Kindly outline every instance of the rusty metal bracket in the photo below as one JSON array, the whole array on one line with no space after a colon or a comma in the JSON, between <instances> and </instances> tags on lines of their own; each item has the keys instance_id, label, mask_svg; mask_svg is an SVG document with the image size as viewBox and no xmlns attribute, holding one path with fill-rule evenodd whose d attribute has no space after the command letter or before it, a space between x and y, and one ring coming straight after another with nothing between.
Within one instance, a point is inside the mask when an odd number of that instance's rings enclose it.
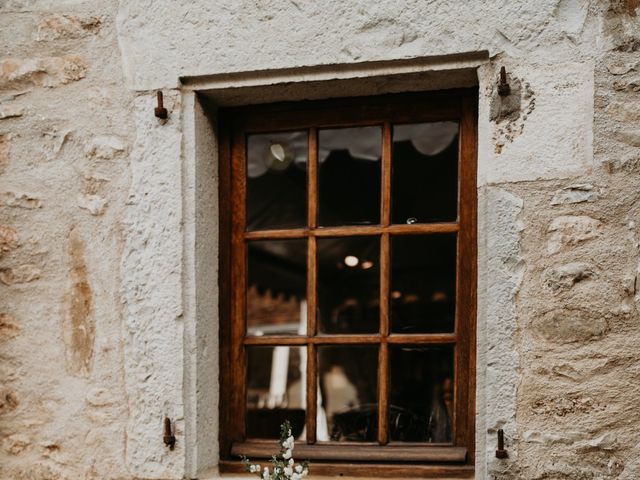
<instances>
[{"instance_id":1,"label":"rusty metal bracket","mask_svg":"<svg viewBox=\"0 0 640 480\"><path fill-rule=\"evenodd\" d=\"M175 447L176 442L176 438L172 432L171 420L167 417L165 417L164 422L164 433L163 440L165 445L169 447L169 449L173 451Z\"/></svg>"},{"instance_id":2,"label":"rusty metal bracket","mask_svg":"<svg viewBox=\"0 0 640 480\"><path fill-rule=\"evenodd\" d=\"M168 117L168 112L166 108L164 108L163 101L163 95L162 91L158 91L157 94L157 105L154 111L155 116L161 119L167 119Z\"/></svg>"},{"instance_id":3,"label":"rusty metal bracket","mask_svg":"<svg viewBox=\"0 0 640 480\"><path fill-rule=\"evenodd\" d=\"M507 77L506 70L503 65L500 70L500 78L498 86L498 94L501 96L506 96L510 95L511 91L509 83L507 81Z\"/></svg>"},{"instance_id":4,"label":"rusty metal bracket","mask_svg":"<svg viewBox=\"0 0 640 480\"><path fill-rule=\"evenodd\" d=\"M503 429L498 429L497 433L498 439L498 447L496 450L496 457L500 459L504 459L508 457L508 453L506 449L504 447L504 433Z\"/></svg>"}]
</instances>

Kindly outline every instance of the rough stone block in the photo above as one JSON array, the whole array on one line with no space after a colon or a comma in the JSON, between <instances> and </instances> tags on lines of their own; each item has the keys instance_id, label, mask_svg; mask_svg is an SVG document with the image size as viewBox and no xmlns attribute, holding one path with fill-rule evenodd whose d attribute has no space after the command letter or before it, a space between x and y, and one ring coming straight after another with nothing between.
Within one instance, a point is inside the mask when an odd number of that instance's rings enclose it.
<instances>
[{"instance_id":1,"label":"rough stone block","mask_svg":"<svg viewBox=\"0 0 640 480\"><path fill-rule=\"evenodd\" d=\"M22 116L24 113L24 108L16 105L6 105L0 104L0 120L3 119L13 118Z\"/></svg>"},{"instance_id":2,"label":"rough stone block","mask_svg":"<svg viewBox=\"0 0 640 480\"><path fill-rule=\"evenodd\" d=\"M84 60L77 56L65 56L61 57L52 57L25 59L9 58L0 60L0 89L16 89L35 86L54 87L76 81L85 77L88 66Z\"/></svg>"},{"instance_id":3,"label":"rough stone block","mask_svg":"<svg viewBox=\"0 0 640 480\"><path fill-rule=\"evenodd\" d=\"M532 328L546 340L551 343L558 344L562 344L584 342L600 338L606 333L608 325L607 321L603 316L590 313L585 310L566 308L560 308L548 312L536 318L533 322Z\"/></svg>"},{"instance_id":4,"label":"rough stone block","mask_svg":"<svg viewBox=\"0 0 640 480\"><path fill-rule=\"evenodd\" d=\"M551 201L551 205L576 204L574 203L590 202L595 201L598 197L598 193L592 184L574 184L557 191Z\"/></svg>"},{"instance_id":5,"label":"rough stone block","mask_svg":"<svg viewBox=\"0 0 640 480\"><path fill-rule=\"evenodd\" d=\"M119 137L111 136L97 136L90 141L85 150L86 156L102 159L113 159L117 154L122 153L125 149L125 144Z\"/></svg>"},{"instance_id":6,"label":"rough stone block","mask_svg":"<svg viewBox=\"0 0 640 480\"><path fill-rule=\"evenodd\" d=\"M569 289L579 282L596 277L594 269L591 265L579 262L573 262L546 270L545 275L545 285L553 291Z\"/></svg>"},{"instance_id":7,"label":"rough stone block","mask_svg":"<svg viewBox=\"0 0 640 480\"><path fill-rule=\"evenodd\" d=\"M40 278L41 274L41 270L33 264L25 264L13 268L9 267L0 269L0 281L6 285L18 284L31 282Z\"/></svg>"},{"instance_id":8,"label":"rough stone block","mask_svg":"<svg viewBox=\"0 0 640 480\"><path fill-rule=\"evenodd\" d=\"M4 226L0 225L0 258L5 253L17 248L18 244L18 235L16 229L8 226Z\"/></svg>"},{"instance_id":9,"label":"rough stone block","mask_svg":"<svg viewBox=\"0 0 640 480\"><path fill-rule=\"evenodd\" d=\"M106 208L107 204L107 200L102 197L98 195L79 194L77 198L78 206L83 209L87 210L92 214L90 215L98 216L103 214Z\"/></svg>"},{"instance_id":10,"label":"rough stone block","mask_svg":"<svg viewBox=\"0 0 640 480\"><path fill-rule=\"evenodd\" d=\"M35 39L38 41L48 41L62 39L76 39L97 33L100 29L103 21L97 17L90 17L82 18L71 15L65 15L55 14L43 18L38 24Z\"/></svg>"},{"instance_id":11,"label":"rough stone block","mask_svg":"<svg viewBox=\"0 0 640 480\"><path fill-rule=\"evenodd\" d=\"M34 196L24 193L17 193L9 191L10 192L0 192L0 205L28 209L34 209L41 208L42 204L41 200Z\"/></svg>"},{"instance_id":12,"label":"rough stone block","mask_svg":"<svg viewBox=\"0 0 640 480\"><path fill-rule=\"evenodd\" d=\"M15 323L13 317L8 314L4 313L0 313L0 342L4 342L16 337L20 331L20 326Z\"/></svg>"},{"instance_id":13,"label":"rough stone block","mask_svg":"<svg viewBox=\"0 0 640 480\"><path fill-rule=\"evenodd\" d=\"M561 216L554 219L548 227L548 232L547 251L552 254L558 252L563 248L567 246L573 246L590 239L596 238L601 232L601 222L588 216Z\"/></svg>"}]
</instances>

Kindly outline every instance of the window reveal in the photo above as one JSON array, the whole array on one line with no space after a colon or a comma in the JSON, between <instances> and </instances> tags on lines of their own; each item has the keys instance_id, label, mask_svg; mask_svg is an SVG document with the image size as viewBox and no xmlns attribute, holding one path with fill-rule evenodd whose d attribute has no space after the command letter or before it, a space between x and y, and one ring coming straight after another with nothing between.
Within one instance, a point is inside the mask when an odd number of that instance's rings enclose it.
<instances>
[{"instance_id":1,"label":"window reveal","mask_svg":"<svg viewBox=\"0 0 640 480\"><path fill-rule=\"evenodd\" d=\"M233 205L225 221L231 236L220 273L230 282L229 303L221 308L222 320L221 378L225 418L221 430L222 455L232 459L234 454L268 455L282 420L290 419L302 456L321 461L421 462L453 462L473 464L473 360L475 331L475 103L472 92L444 94L423 94L312 103L306 105L241 108L224 113L229 129L221 170L222 205Z\"/></svg>"}]
</instances>

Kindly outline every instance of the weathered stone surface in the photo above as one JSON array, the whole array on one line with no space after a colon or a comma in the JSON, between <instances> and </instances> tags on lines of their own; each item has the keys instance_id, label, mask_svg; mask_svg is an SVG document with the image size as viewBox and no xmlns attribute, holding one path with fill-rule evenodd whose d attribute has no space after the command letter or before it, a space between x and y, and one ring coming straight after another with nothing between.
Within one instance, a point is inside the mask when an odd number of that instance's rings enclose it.
<instances>
[{"instance_id":1,"label":"weathered stone surface","mask_svg":"<svg viewBox=\"0 0 640 480\"><path fill-rule=\"evenodd\" d=\"M578 309L562 308L545 313L534 320L533 327L541 336L551 343L562 344L588 341L602 337L607 332L607 320L602 316Z\"/></svg>"},{"instance_id":2,"label":"weathered stone surface","mask_svg":"<svg viewBox=\"0 0 640 480\"><path fill-rule=\"evenodd\" d=\"M0 104L0 120L3 119L19 117L24 114L24 108L16 105L6 105Z\"/></svg>"},{"instance_id":3,"label":"weathered stone surface","mask_svg":"<svg viewBox=\"0 0 640 480\"><path fill-rule=\"evenodd\" d=\"M107 389L101 388L93 389L87 394L86 399L87 404L94 407L102 407L110 405L116 402L116 400L113 396Z\"/></svg>"},{"instance_id":4,"label":"weathered stone surface","mask_svg":"<svg viewBox=\"0 0 640 480\"><path fill-rule=\"evenodd\" d=\"M35 40L40 41L49 41L61 39L76 39L97 33L100 30L102 22L100 18L96 17L89 17L81 18L76 16L55 14L43 18L38 24L35 36Z\"/></svg>"},{"instance_id":5,"label":"weathered stone surface","mask_svg":"<svg viewBox=\"0 0 640 480\"><path fill-rule=\"evenodd\" d=\"M573 415L582 415L589 414L595 411L603 411L605 406L588 396L584 396L575 394L569 395L562 395L558 397L554 396L547 396L537 399L531 406L531 410L534 414L548 417L552 416L559 417L563 417Z\"/></svg>"},{"instance_id":6,"label":"weathered stone surface","mask_svg":"<svg viewBox=\"0 0 640 480\"><path fill-rule=\"evenodd\" d=\"M102 196L96 195L80 194L77 199L79 207L89 211L91 215L98 216L103 214L105 210L107 205L107 201Z\"/></svg>"},{"instance_id":7,"label":"weathered stone surface","mask_svg":"<svg viewBox=\"0 0 640 480\"><path fill-rule=\"evenodd\" d=\"M85 151L88 156L103 159L113 159L117 154L122 153L125 149L125 145L120 138L111 136L97 136L99 137L94 137L88 145Z\"/></svg>"},{"instance_id":8,"label":"weathered stone surface","mask_svg":"<svg viewBox=\"0 0 640 480\"><path fill-rule=\"evenodd\" d=\"M0 134L0 174L4 173L9 163L9 139L8 135Z\"/></svg>"},{"instance_id":9,"label":"weathered stone surface","mask_svg":"<svg viewBox=\"0 0 640 480\"><path fill-rule=\"evenodd\" d=\"M18 455L22 453L31 446L31 441L29 437L25 435L21 434L15 434L5 437L2 441L2 446L5 451L11 455Z\"/></svg>"},{"instance_id":10,"label":"weathered stone surface","mask_svg":"<svg viewBox=\"0 0 640 480\"><path fill-rule=\"evenodd\" d=\"M8 314L4 313L0 313L0 342L4 342L16 337L19 333L21 329L14 321L13 317Z\"/></svg>"},{"instance_id":11,"label":"weathered stone surface","mask_svg":"<svg viewBox=\"0 0 640 480\"><path fill-rule=\"evenodd\" d=\"M638 62L622 62L618 60L616 61L612 61L607 65L607 69L611 74L616 75L623 75L629 72L636 70L638 66Z\"/></svg>"},{"instance_id":12,"label":"weathered stone surface","mask_svg":"<svg viewBox=\"0 0 640 480\"><path fill-rule=\"evenodd\" d=\"M65 56L31 59L21 59L11 58L0 60L0 89L17 89L32 86L52 87L80 80L85 77L87 69L86 61L77 56Z\"/></svg>"},{"instance_id":13,"label":"weathered stone surface","mask_svg":"<svg viewBox=\"0 0 640 480\"><path fill-rule=\"evenodd\" d=\"M545 285L552 290L555 291L562 289L568 289L576 284L585 280L594 278L596 275L593 267L589 264L577 262L573 262L563 265L548 269L545 275Z\"/></svg>"},{"instance_id":14,"label":"weathered stone surface","mask_svg":"<svg viewBox=\"0 0 640 480\"><path fill-rule=\"evenodd\" d=\"M600 221L587 216L561 216L554 219L550 224L548 230L547 252L552 253L556 253L565 247L577 245L577 244L596 237L600 235L601 223Z\"/></svg>"},{"instance_id":15,"label":"weathered stone surface","mask_svg":"<svg viewBox=\"0 0 640 480\"><path fill-rule=\"evenodd\" d=\"M634 147L640 147L640 129L626 129L624 130L615 132L614 137L621 143Z\"/></svg>"},{"instance_id":16,"label":"weathered stone surface","mask_svg":"<svg viewBox=\"0 0 640 480\"><path fill-rule=\"evenodd\" d=\"M67 298L68 312L64 327L65 340L67 352L67 367L70 372L77 375L88 375L91 371L94 353L95 331L94 307L93 294L89 279L85 257L85 250L84 243L77 229L72 229L69 235L68 253L70 266L69 271L69 278L71 282L71 288Z\"/></svg>"},{"instance_id":17,"label":"weathered stone surface","mask_svg":"<svg viewBox=\"0 0 640 480\"><path fill-rule=\"evenodd\" d=\"M632 172L640 170L640 153L634 152L623 154L621 157L608 158L603 161L603 165L609 173L614 173L622 171L625 172Z\"/></svg>"},{"instance_id":18,"label":"weathered stone surface","mask_svg":"<svg viewBox=\"0 0 640 480\"><path fill-rule=\"evenodd\" d=\"M18 235L16 229L8 226L4 226L0 225L0 257L2 257L5 253L15 249L18 245Z\"/></svg>"},{"instance_id":19,"label":"weathered stone surface","mask_svg":"<svg viewBox=\"0 0 640 480\"><path fill-rule=\"evenodd\" d=\"M17 193L8 191L10 192L0 192L0 205L4 205L9 207L13 207L29 209L36 209L41 207L42 203L40 199L25 193Z\"/></svg>"},{"instance_id":20,"label":"weathered stone surface","mask_svg":"<svg viewBox=\"0 0 640 480\"><path fill-rule=\"evenodd\" d=\"M0 415L5 415L10 412L14 410L18 407L19 403L15 392L8 389L4 389L0 391Z\"/></svg>"},{"instance_id":21,"label":"weathered stone surface","mask_svg":"<svg viewBox=\"0 0 640 480\"><path fill-rule=\"evenodd\" d=\"M42 272L38 267L32 264L25 264L15 267L10 267L0 268L0 282L6 285L18 284L31 282L40 278Z\"/></svg>"},{"instance_id":22,"label":"weathered stone surface","mask_svg":"<svg viewBox=\"0 0 640 480\"><path fill-rule=\"evenodd\" d=\"M625 102L616 102L608 105L604 112L612 118L618 121L632 125L636 122L640 122L640 113L633 103Z\"/></svg>"},{"instance_id":23,"label":"weathered stone surface","mask_svg":"<svg viewBox=\"0 0 640 480\"><path fill-rule=\"evenodd\" d=\"M558 432L544 432L528 430L524 432L523 439L525 442L538 443L549 446L559 444L569 445L588 438L587 433L572 431Z\"/></svg>"},{"instance_id":24,"label":"weathered stone surface","mask_svg":"<svg viewBox=\"0 0 640 480\"><path fill-rule=\"evenodd\" d=\"M574 184L566 187L556 192L551 201L551 205L573 204L578 203L595 201L598 197L598 191L590 184Z\"/></svg>"}]
</instances>

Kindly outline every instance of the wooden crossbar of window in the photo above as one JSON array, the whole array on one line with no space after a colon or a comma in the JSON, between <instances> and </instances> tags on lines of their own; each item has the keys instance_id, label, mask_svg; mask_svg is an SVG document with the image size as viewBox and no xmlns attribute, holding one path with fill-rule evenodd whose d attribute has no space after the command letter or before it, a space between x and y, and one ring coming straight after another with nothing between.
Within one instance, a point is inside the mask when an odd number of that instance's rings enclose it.
<instances>
[{"instance_id":1,"label":"wooden crossbar of window","mask_svg":"<svg viewBox=\"0 0 640 480\"><path fill-rule=\"evenodd\" d=\"M247 438L248 349L285 348L300 349L300 358L305 360L304 435L296 444L296 457L320 461L320 473L377 476L369 468L375 468L379 476L428 476L444 472L453 477L466 478L473 471L475 422L476 217L477 89L444 92L395 95L234 108L220 111L220 389L221 393L220 440L221 468L225 471L238 471L237 455L267 459L277 450L274 441ZM410 123L457 121L457 215L452 219L399 223L394 216L394 165L394 126ZM453 239L455 247L455 313L451 331L400 332L393 327L391 304L399 293L392 286L394 241L409 237L419 239L442 238ZM348 128L357 126L378 126L381 133L379 185L379 219L369 224L328 224L322 217L319 152L322 145L321 135L329 128ZM451 441L447 443L397 441L389 416L398 409L389 401L393 391L390 364L401 349L411 352L430 347L451 349L453 375L451 425ZM304 132L306 172L304 225L248 228L248 136L292 131ZM377 357L374 442L324 441L318 438L319 378L319 356L324 348L375 348ZM328 242L348 241L353 238L370 238L378 242L376 271L379 290L375 304L379 322L376 332L325 332L319 277L323 265L319 258ZM248 327L249 249L261 242L289 242L298 241L306 262L294 276L304 283L304 319L297 332L273 332ZM283 285L279 298L284 298L289 285ZM276 159L283 160L286 153L276 152Z\"/></svg>"}]
</instances>

